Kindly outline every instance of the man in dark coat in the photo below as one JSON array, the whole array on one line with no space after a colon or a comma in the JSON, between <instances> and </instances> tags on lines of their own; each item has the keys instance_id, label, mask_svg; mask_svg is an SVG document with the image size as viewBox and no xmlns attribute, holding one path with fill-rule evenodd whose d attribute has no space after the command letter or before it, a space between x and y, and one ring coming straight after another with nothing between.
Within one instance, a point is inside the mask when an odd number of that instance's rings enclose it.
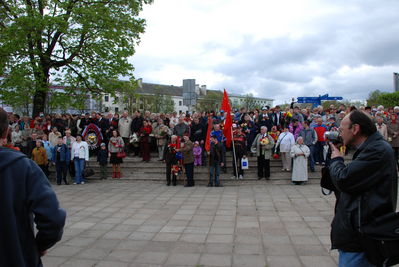
<instances>
[{"instance_id":1,"label":"man in dark coat","mask_svg":"<svg viewBox=\"0 0 399 267\"><path fill-rule=\"evenodd\" d=\"M221 187L220 180L219 181L220 172L220 168L224 166L223 160L225 155L224 154L224 150L221 143L218 140L218 136L214 135L211 135L210 160L210 177L208 187L212 187L213 186L217 187Z\"/></svg>"},{"instance_id":2,"label":"man in dark coat","mask_svg":"<svg viewBox=\"0 0 399 267\"><path fill-rule=\"evenodd\" d=\"M343 119L340 128L341 136L345 146L352 146L357 149L353 156L353 160L345 166L343 155L334 145L330 145L332 150L329 170L332 181L336 187L337 200L334 219L332 223L331 236L332 249L339 249L340 266L371 266L365 256L360 242L359 225L359 205L361 217L361 224L369 222L374 218L396 211L398 181L396 165L393 155L393 151L390 146L377 131L375 126L370 117L363 112L355 110Z\"/></svg>"},{"instance_id":3,"label":"man in dark coat","mask_svg":"<svg viewBox=\"0 0 399 267\"><path fill-rule=\"evenodd\" d=\"M139 110L136 110L134 117L131 124L131 134L136 133L138 137L140 135L138 134L141 128L142 126L143 128L143 123L144 119ZM136 156L140 155L139 154L139 146L133 146L134 154Z\"/></svg>"},{"instance_id":4,"label":"man in dark coat","mask_svg":"<svg viewBox=\"0 0 399 267\"><path fill-rule=\"evenodd\" d=\"M65 222L66 214L64 210L60 208L55 194L45 175L37 165L20 152L12 149L0 147L0 249L0 266L42 266L41 260L41 256L45 255L47 250L61 239ZM0 108L0 139L2 142L7 135L8 124L7 114L4 110ZM37 232L35 235L34 225L36 225Z\"/></svg>"}]
</instances>

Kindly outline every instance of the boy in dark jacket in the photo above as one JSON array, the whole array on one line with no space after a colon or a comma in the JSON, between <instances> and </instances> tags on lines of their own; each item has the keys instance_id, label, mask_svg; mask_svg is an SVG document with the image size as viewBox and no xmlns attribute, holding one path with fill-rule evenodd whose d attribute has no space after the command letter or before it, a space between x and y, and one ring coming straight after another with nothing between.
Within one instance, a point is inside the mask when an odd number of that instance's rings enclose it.
<instances>
[{"instance_id":1,"label":"boy in dark jacket","mask_svg":"<svg viewBox=\"0 0 399 267\"><path fill-rule=\"evenodd\" d=\"M101 148L98 152L97 158L97 162L99 162L100 168L100 179L107 179L107 170L108 156L108 152L106 148L106 144L104 143L101 144Z\"/></svg>"},{"instance_id":2,"label":"boy in dark jacket","mask_svg":"<svg viewBox=\"0 0 399 267\"><path fill-rule=\"evenodd\" d=\"M57 140L58 144L54 147L52 149L52 162L55 163L56 169L56 176L57 184L61 186L61 177L62 179L66 185L68 185L67 178L66 180L67 172L67 164L70 160L70 153L68 148L66 144L63 143L63 139L60 135Z\"/></svg>"},{"instance_id":3,"label":"boy in dark jacket","mask_svg":"<svg viewBox=\"0 0 399 267\"><path fill-rule=\"evenodd\" d=\"M0 147L0 243L0 266L42 266L41 257L46 254L46 251L61 239L65 222L66 214L64 210L60 208L55 194L45 175L37 165L25 155L18 151L11 149ZM6 112L0 108L0 138L4 139L7 135L8 124ZM33 230L36 225L37 232Z\"/></svg>"},{"instance_id":4,"label":"boy in dark jacket","mask_svg":"<svg viewBox=\"0 0 399 267\"><path fill-rule=\"evenodd\" d=\"M219 180L220 172L220 168L224 166L223 160L224 158L224 150L221 143L218 140L218 136L216 135L212 135L210 139L211 140L210 155L210 177L208 187L212 187L213 185L216 187L222 187Z\"/></svg>"}]
</instances>

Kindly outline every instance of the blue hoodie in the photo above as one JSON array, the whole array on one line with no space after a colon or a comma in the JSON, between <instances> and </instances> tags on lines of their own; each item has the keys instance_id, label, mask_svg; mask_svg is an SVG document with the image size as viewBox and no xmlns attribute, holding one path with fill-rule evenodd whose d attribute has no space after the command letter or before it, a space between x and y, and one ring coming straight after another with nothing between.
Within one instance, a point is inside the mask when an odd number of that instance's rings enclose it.
<instances>
[{"instance_id":1,"label":"blue hoodie","mask_svg":"<svg viewBox=\"0 0 399 267\"><path fill-rule=\"evenodd\" d=\"M22 153L18 151L2 147L0 147L0 261L0 266L42 266L40 257L40 253L48 249L61 239L66 216L66 212L60 208L55 194L51 186L43 172L33 161L29 159ZM37 234L34 233L34 223L36 224Z\"/></svg>"}]
</instances>

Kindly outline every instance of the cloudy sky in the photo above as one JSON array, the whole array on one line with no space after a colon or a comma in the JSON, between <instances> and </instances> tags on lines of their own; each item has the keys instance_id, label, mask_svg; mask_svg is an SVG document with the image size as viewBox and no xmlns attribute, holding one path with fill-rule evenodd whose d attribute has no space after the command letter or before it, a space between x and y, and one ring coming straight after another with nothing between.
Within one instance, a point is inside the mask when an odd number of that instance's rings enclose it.
<instances>
[{"instance_id":1,"label":"cloudy sky","mask_svg":"<svg viewBox=\"0 0 399 267\"><path fill-rule=\"evenodd\" d=\"M369 93L376 89L387 91L393 91L392 72L399 72L399 22L398 17L399 1L395 0L280 0L155 0L153 4L145 7L140 15L148 21L146 31L132 61L136 69L135 77L147 82L175 85L181 85L183 79L194 78L198 84L206 84L209 89L220 89L226 88L228 92L241 94L252 93L257 96L275 99L275 104L289 102L291 97L306 96L314 96L327 93L334 96L342 96L346 99L357 100L366 99Z\"/></svg>"}]
</instances>

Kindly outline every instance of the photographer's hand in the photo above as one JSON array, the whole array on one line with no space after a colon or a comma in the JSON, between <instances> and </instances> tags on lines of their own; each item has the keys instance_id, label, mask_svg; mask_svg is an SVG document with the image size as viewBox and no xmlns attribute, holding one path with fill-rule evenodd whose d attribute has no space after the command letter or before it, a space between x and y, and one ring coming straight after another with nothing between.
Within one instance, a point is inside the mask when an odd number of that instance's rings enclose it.
<instances>
[{"instance_id":1,"label":"photographer's hand","mask_svg":"<svg viewBox=\"0 0 399 267\"><path fill-rule=\"evenodd\" d=\"M332 153L331 154L331 159L333 159L339 157L344 157L344 156L339 150L333 143L329 143Z\"/></svg>"}]
</instances>

